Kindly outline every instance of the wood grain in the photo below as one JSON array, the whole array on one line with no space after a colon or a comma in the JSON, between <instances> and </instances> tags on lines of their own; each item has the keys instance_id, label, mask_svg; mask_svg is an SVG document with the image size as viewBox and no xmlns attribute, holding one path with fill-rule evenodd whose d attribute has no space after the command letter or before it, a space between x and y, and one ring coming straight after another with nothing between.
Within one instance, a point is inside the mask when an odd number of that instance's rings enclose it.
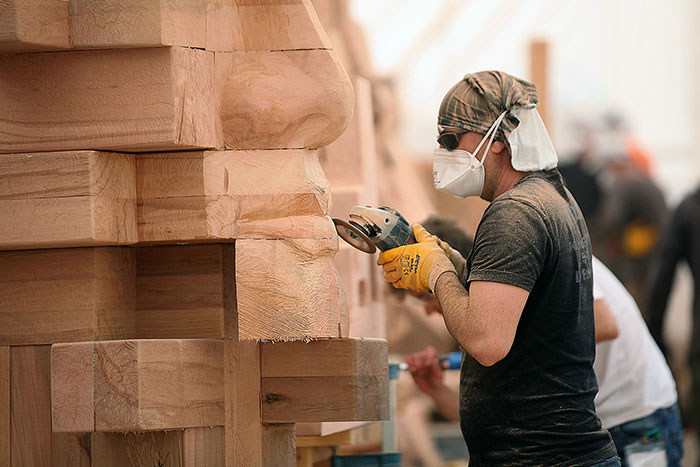
<instances>
[{"instance_id":1,"label":"wood grain","mask_svg":"<svg viewBox=\"0 0 700 467\"><path fill-rule=\"evenodd\" d=\"M10 439L11 427L10 422L11 418L10 413L10 375L11 373L10 346L0 346L0 465L9 465L11 452Z\"/></svg>"},{"instance_id":2,"label":"wood grain","mask_svg":"<svg viewBox=\"0 0 700 467\"><path fill-rule=\"evenodd\" d=\"M221 102L220 114L226 148L239 149L270 149L319 148L332 142L345 130L351 117L353 108L353 90L347 74L333 52L328 50L299 50L295 51L274 51L239 53L216 52L216 80Z\"/></svg>"},{"instance_id":3,"label":"wood grain","mask_svg":"<svg viewBox=\"0 0 700 467\"><path fill-rule=\"evenodd\" d=\"M77 48L109 48L159 46L182 46L204 48L206 24L206 0L70 0L70 30L73 46Z\"/></svg>"},{"instance_id":4,"label":"wood grain","mask_svg":"<svg viewBox=\"0 0 700 467\"><path fill-rule=\"evenodd\" d=\"M87 149L109 149L123 151L145 151L220 147L220 138L218 133L213 81L213 54L202 50L173 47L156 48L74 51L57 54L34 54L0 55L0 99L4 104L0 108L0 118L5 122L0 131L0 152L21 152Z\"/></svg>"},{"instance_id":5,"label":"wood grain","mask_svg":"<svg viewBox=\"0 0 700 467\"><path fill-rule=\"evenodd\" d=\"M224 447L225 465L235 467L244 467L256 465L263 465L263 441L260 394L260 344L256 342L243 342L236 339L224 339L224 367L225 371L224 382L226 388L225 397L225 440Z\"/></svg>"},{"instance_id":6,"label":"wood grain","mask_svg":"<svg viewBox=\"0 0 700 467\"><path fill-rule=\"evenodd\" d=\"M54 426L54 431L78 432L85 431L90 420L94 420L94 431L133 431L160 430L223 425L224 406L223 369L223 344L216 340L163 340L103 341L53 345L53 361L57 363L52 375L53 419L61 422ZM88 368L79 374L75 374L74 367ZM90 404L90 388L94 395ZM76 392L80 397L72 397Z\"/></svg>"},{"instance_id":7,"label":"wood grain","mask_svg":"<svg viewBox=\"0 0 700 467\"><path fill-rule=\"evenodd\" d=\"M250 2L243 0L226 3L211 3L207 5L207 26L206 49L213 51L244 51L318 49L332 49L331 44L312 5L310 0L298 0L285 3L261 2Z\"/></svg>"},{"instance_id":8,"label":"wood grain","mask_svg":"<svg viewBox=\"0 0 700 467\"><path fill-rule=\"evenodd\" d=\"M51 392L50 387L50 346L14 346L10 348L11 366L11 404L11 466L25 466L50 467L52 462Z\"/></svg>"},{"instance_id":9,"label":"wood grain","mask_svg":"<svg viewBox=\"0 0 700 467\"><path fill-rule=\"evenodd\" d=\"M284 423L330 421L385 420L389 415L387 344L384 339L363 339L352 338L322 340L310 342L267 343L262 346L262 372L263 420L267 423Z\"/></svg>"},{"instance_id":10,"label":"wood grain","mask_svg":"<svg viewBox=\"0 0 700 467\"><path fill-rule=\"evenodd\" d=\"M137 155L138 217L140 242L146 243L194 241L199 242L251 237L258 238L307 238L336 236L326 216L329 208L330 186L321 169L315 152L302 150L284 151L217 151Z\"/></svg>"},{"instance_id":11,"label":"wood grain","mask_svg":"<svg viewBox=\"0 0 700 467\"><path fill-rule=\"evenodd\" d=\"M0 0L0 53L13 53L46 51L64 49L70 47L68 18L68 2L64 0Z\"/></svg>"},{"instance_id":12,"label":"wood grain","mask_svg":"<svg viewBox=\"0 0 700 467\"><path fill-rule=\"evenodd\" d=\"M262 465L268 466L291 467L296 467L296 449L295 424L264 424L262 430L262 453L263 451Z\"/></svg>"},{"instance_id":13,"label":"wood grain","mask_svg":"<svg viewBox=\"0 0 700 467\"><path fill-rule=\"evenodd\" d=\"M137 273L136 286L136 330L138 338L216 338L236 336L236 303L234 246L222 244L136 248Z\"/></svg>"},{"instance_id":14,"label":"wood grain","mask_svg":"<svg viewBox=\"0 0 700 467\"><path fill-rule=\"evenodd\" d=\"M0 224L0 246L1 250L128 244L137 242L135 163L132 155L86 151L63 152L18 154L5 155L0 160L0 218L13 220Z\"/></svg>"},{"instance_id":15,"label":"wood grain","mask_svg":"<svg viewBox=\"0 0 700 467\"><path fill-rule=\"evenodd\" d=\"M0 252L0 344L44 344L101 339L122 339L134 336L135 282L135 266L132 249L117 247L29 250Z\"/></svg>"},{"instance_id":16,"label":"wood grain","mask_svg":"<svg viewBox=\"0 0 700 467\"><path fill-rule=\"evenodd\" d=\"M337 240L237 240L236 245L236 276L238 319L238 336L242 339L281 341L290 340L304 340L327 337L338 337L341 332L341 320L347 306L342 288L332 263L332 258L337 249Z\"/></svg>"}]
</instances>

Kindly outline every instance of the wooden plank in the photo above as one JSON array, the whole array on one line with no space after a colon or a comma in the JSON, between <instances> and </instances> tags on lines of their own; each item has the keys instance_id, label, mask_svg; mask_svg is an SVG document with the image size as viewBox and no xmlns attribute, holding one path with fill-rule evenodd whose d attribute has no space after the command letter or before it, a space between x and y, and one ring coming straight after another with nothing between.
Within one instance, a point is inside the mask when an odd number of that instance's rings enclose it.
<instances>
[{"instance_id":1,"label":"wooden plank","mask_svg":"<svg viewBox=\"0 0 700 467\"><path fill-rule=\"evenodd\" d=\"M360 339L350 338L321 340L308 343L301 342L273 343L263 344L262 357L262 378L263 420L267 423L283 423L329 421L378 420L388 419L388 373L386 340L380 339Z\"/></svg>"},{"instance_id":2,"label":"wooden plank","mask_svg":"<svg viewBox=\"0 0 700 467\"><path fill-rule=\"evenodd\" d=\"M72 51L55 54L34 54L0 55L0 118L4 123L0 131L0 152L21 152L87 149L109 149L123 151L148 151L220 147L220 139L217 130L213 77L213 53L189 48L162 47L156 48Z\"/></svg>"},{"instance_id":3,"label":"wooden plank","mask_svg":"<svg viewBox=\"0 0 700 467\"><path fill-rule=\"evenodd\" d=\"M333 48L312 5L310 0L301 0L286 2L250 2L243 0L238 0L227 4L212 2L207 7L207 26L206 49L214 51L250 51L273 50L327 49Z\"/></svg>"},{"instance_id":4,"label":"wooden plank","mask_svg":"<svg viewBox=\"0 0 700 467\"><path fill-rule=\"evenodd\" d=\"M44 344L85 340L120 339L134 336L135 265L131 249L112 247L9 251L0 252L0 344Z\"/></svg>"},{"instance_id":5,"label":"wooden plank","mask_svg":"<svg viewBox=\"0 0 700 467\"><path fill-rule=\"evenodd\" d=\"M72 353L74 365L59 365L52 373L52 399L57 402L53 408L53 419L62 421L53 430L72 432L85 431L87 419L94 418L94 431L131 431L160 430L223 425L223 349L221 341L211 340L130 340L126 341L106 341L53 345L55 361L65 360L65 352ZM71 383L65 374L77 365L93 369L93 374L72 375L88 379ZM93 406L85 395L91 386L94 392ZM77 388L83 397L70 397Z\"/></svg>"},{"instance_id":6,"label":"wooden plank","mask_svg":"<svg viewBox=\"0 0 700 467\"><path fill-rule=\"evenodd\" d=\"M213 467L224 466L224 456L223 452L224 442L224 431L223 427L199 427L197 428L188 428L183 431L183 467Z\"/></svg>"},{"instance_id":7,"label":"wooden plank","mask_svg":"<svg viewBox=\"0 0 700 467\"><path fill-rule=\"evenodd\" d=\"M10 372L11 388L11 428L10 432L11 448L11 466L51 466L52 458L51 394L50 389L50 345L41 346L14 346L10 348L11 368Z\"/></svg>"},{"instance_id":8,"label":"wooden plank","mask_svg":"<svg viewBox=\"0 0 700 467\"><path fill-rule=\"evenodd\" d=\"M95 346L83 343L65 343L58 345L54 345L51 350L51 386L52 428L55 433L68 432L91 432L95 430L94 409L94 403L95 387L94 383L95 361Z\"/></svg>"},{"instance_id":9,"label":"wooden plank","mask_svg":"<svg viewBox=\"0 0 700 467\"><path fill-rule=\"evenodd\" d=\"M262 465L267 466L292 467L296 467L296 451L295 428L295 424L264 424L262 430L262 453L263 451Z\"/></svg>"},{"instance_id":10,"label":"wooden plank","mask_svg":"<svg viewBox=\"0 0 700 467\"><path fill-rule=\"evenodd\" d=\"M90 433L53 433L52 438L52 467L91 467L91 460Z\"/></svg>"},{"instance_id":11,"label":"wooden plank","mask_svg":"<svg viewBox=\"0 0 700 467\"><path fill-rule=\"evenodd\" d=\"M538 40L530 42L530 48L529 52L530 58L530 78L537 88L539 103L537 108L540 115L546 126L551 129L551 122L549 119L548 80L548 45L546 41Z\"/></svg>"},{"instance_id":12,"label":"wooden plank","mask_svg":"<svg viewBox=\"0 0 700 467\"><path fill-rule=\"evenodd\" d=\"M225 465L235 467L243 467L257 465L263 465L262 460L263 441L260 396L260 344L256 342L245 342L234 339L224 339L224 359L225 371L224 384L227 389L225 393L225 445L224 449Z\"/></svg>"},{"instance_id":13,"label":"wooden plank","mask_svg":"<svg viewBox=\"0 0 700 467\"><path fill-rule=\"evenodd\" d=\"M44 51L64 49L70 47L68 20L68 2L64 0L2 0L0 4L0 53L11 53Z\"/></svg>"},{"instance_id":14,"label":"wooden plank","mask_svg":"<svg viewBox=\"0 0 700 467\"><path fill-rule=\"evenodd\" d=\"M238 317L238 336L242 339L281 341L288 340L304 340L328 337L338 337L341 332L341 316L347 304L331 259L337 248L337 240L290 240L237 240L236 245L236 277Z\"/></svg>"},{"instance_id":15,"label":"wooden plank","mask_svg":"<svg viewBox=\"0 0 700 467\"><path fill-rule=\"evenodd\" d=\"M0 250L56 247L131 244L137 242L135 163L133 156L121 154L90 151L38 153L4 155L0 160L0 218L13 220L0 224Z\"/></svg>"},{"instance_id":16,"label":"wooden plank","mask_svg":"<svg viewBox=\"0 0 700 467\"><path fill-rule=\"evenodd\" d=\"M10 443L11 421L10 412L10 375L11 371L10 354L10 346L0 346L0 465L10 465L10 456L11 450Z\"/></svg>"},{"instance_id":17,"label":"wooden plank","mask_svg":"<svg viewBox=\"0 0 700 467\"><path fill-rule=\"evenodd\" d=\"M335 236L326 219L307 220L314 216L324 216L328 214L330 199L330 186L322 171L315 152L303 150L284 151L220 151L144 154L137 156L138 214L140 240L145 243L193 241L197 242L250 237L285 238L306 238Z\"/></svg>"},{"instance_id":18,"label":"wooden plank","mask_svg":"<svg viewBox=\"0 0 700 467\"><path fill-rule=\"evenodd\" d=\"M136 283L136 333L139 338L218 338L235 336L236 303L234 245L213 244L140 248L136 249L137 274Z\"/></svg>"},{"instance_id":19,"label":"wooden plank","mask_svg":"<svg viewBox=\"0 0 700 467\"><path fill-rule=\"evenodd\" d=\"M216 80L221 100L221 117L225 147L233 149L268 149L319 148L332 142L345 130L352 114L353 104L353 90L347 74L333 52L328 50L300 50L296 51L274 51L239 53L216 52ZM270 113L271 107L277 111Z\"/></svg>"},{"instance_id":20,"label":"wooden plank","mask_svg":"<svg viewBox=\"0 0 700 467\"><path fill-rule=\"evenodd\" d=\"M165 46L183 46L201 48L205 48L206 12L206 2L202 0L154 0L150 1L136 0L70 0L70 32L73 46L77 48L107 48Z\"/></svg>"}]
</instances>

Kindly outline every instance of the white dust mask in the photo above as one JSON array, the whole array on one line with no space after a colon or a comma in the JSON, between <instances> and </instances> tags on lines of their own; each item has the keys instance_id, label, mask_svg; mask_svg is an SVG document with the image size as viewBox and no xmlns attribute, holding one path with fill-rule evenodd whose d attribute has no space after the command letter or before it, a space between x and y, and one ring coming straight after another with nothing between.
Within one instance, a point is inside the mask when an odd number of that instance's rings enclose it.
<instances>
[{"instance_id":1,"label":"white dust mask","mask_svg":"<svg viewBox=\"0 0 700 467\"><path fill-rule=\"evenodd\" d=\"M458 198L465 198L469 196L481 196L483 189L485 177L485 172L483 164L489 151L497 130L507 112L503 112L492 125L473 153L457 149L450 151L444 148L437 148L434 152L434 162L433 167L434 185L436 189L447 192ZM481 162L474 155L478 153L482 146L488 138L488 142Z\"/></svg>"}]
</instances>

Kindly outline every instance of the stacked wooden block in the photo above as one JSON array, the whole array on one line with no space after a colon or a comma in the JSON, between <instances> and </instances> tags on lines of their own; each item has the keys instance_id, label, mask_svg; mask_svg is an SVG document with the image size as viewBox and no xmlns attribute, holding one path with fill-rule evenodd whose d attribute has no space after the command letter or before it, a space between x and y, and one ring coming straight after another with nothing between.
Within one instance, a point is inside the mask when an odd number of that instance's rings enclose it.
<instances>
[{"instance_id":1,"label":"stacked wooden block","mask_svg":"<svg viewBox=\"0 0 700 467\"><path fill-rule=\"evenodd\" d=\"M303 422L375 420L387 417L386 341L348 338L347 302L332 260L339 245L329 214L330 187L316 150L333 142L347 127L353 108L353 86L334 53L309 0L11 0L0 4L0 231L0 421L0 465L180 465L275 466L294 465L294 423Z\"/></svg>"}]
</instances>

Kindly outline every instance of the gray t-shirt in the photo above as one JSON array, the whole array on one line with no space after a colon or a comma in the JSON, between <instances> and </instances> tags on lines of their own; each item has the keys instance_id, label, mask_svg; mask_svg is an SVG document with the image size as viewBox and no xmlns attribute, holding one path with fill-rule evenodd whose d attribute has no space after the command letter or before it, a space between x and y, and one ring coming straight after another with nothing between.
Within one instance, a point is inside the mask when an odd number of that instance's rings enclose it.
<instances>
[{"instance_id":1,"label":"gray t-shirt","mask_svg":"<svg viewBox=\"0 0 700 467\"><path fill-rule=\"evenodd\" d=\"M468 259L467 288L472 281L500 282L520 287L530 292L519 323L511 350L505 358L491 367L484 367L466 353L462 366L460 390L460 410L461 428L470 452L470 466L589 466L614 456L616 452L608 432L602 429L594 407L594 398L598 389L593 370L595 348L590 241L582 214L569 192L565 189L558 169L528 173L515 187L494 200L485 212L477 230L474 247Z\"/></svg>"}]
</instances>

